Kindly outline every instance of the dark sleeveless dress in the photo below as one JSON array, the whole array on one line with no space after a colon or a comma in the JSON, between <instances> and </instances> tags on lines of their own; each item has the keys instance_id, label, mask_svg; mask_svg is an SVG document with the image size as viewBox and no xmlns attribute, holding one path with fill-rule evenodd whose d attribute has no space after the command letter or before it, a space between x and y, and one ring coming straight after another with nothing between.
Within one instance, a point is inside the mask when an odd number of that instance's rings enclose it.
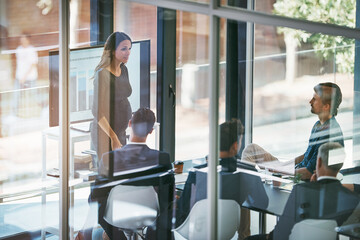
<instances>
[{"instance_id":1,"label":"dark sleeveless dress","mask_svg":"<svg viewBox=\"0 0 360 240\"><path fill-rule=\"evenodd\" d=\"M111 140L98 124L98 121L105 116L111 127L118 137L122 145L126 145L126 133L125 131L132 114L132 110L128 98L132 94L132 89L129 80L127 67L122 64L121 69L122 73L118 78L106 69L100 69L95 73L94 82L94 100L92 108L92 112L94 116L94 120L91 124L91 141L92 147L97 153L98 159L101 159L103 153L111 151Z\"/></svg>"}]
</instances>

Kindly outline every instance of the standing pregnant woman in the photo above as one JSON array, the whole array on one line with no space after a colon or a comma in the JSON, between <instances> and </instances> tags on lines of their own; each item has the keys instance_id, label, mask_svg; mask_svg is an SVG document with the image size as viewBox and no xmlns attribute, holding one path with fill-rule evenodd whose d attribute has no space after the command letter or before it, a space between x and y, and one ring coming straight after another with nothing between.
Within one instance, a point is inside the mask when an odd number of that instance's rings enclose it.
<instances>
[{"instance_id":1,"label":"standing pregnant woman","mask_svg":"<svg viewBox=\"0 0 360 240\"><path fill-rule=\"evenodd\" d=\"M91 124L91 141L92 147L97 153L98 160L102 158L102 154L116 149L126 144L126 129L132 113L131 107L128 98L132 93L132 89L129 80L128 71L125 65L129 58L131 50L132 44L131 38L126 34L122 32L113 32L108 38L105 44L103 53L100 61L95 69L94 80L94 100L92 110L94 116L94 120Z\"/></svg>"}]
</instances>

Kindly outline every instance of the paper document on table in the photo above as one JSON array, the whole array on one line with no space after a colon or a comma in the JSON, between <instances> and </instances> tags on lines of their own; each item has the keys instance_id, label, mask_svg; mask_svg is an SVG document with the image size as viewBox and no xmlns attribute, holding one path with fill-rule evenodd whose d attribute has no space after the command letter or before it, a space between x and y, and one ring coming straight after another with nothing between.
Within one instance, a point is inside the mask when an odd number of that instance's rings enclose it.
<instances>
[{"instance_id":1,"label":"paper document on table","mask_svg":"<svg viewBox=\"0 0 360 240\"><path fill-rule=\"evenodd\" d=\"M91 123L90 121L86 121L86 122L77 123L73 124L70 125L70 128L78 131L85 132L90 132L90 123Z\"/></svg>"},{"instance_id":2,"label":"paper document on table","mask_svg":"<svg viewBox=\"0 0 360 240\"><path fill-rule=\"evenodd\" d=\"M260 168L266 168L270 170L270 171L273 170L273 171L291 175L294 175L295 171L295 167L294 162L293 160L288 160L290 161L283 162L276 160L275 161L271 161L267 162L259 163L258 164Z\"/></svg>"},{"instance_id":3,"label":"paper document on table","mask_svg":"<svg viewBox=\"0 0 360 240\"><path fill-rule=\"evenodd\" d=\"M290 175L294 175L295 169L294 160L292 159L290 160L281 161L277 160L257 163L247 161L245 160L241 160L241 162L245 162L245 163L254 165L255 166L257 165L259 168L264 169L268 169L271 171L277 172Z\"/></svg>"},{"instance_id":4,"label":"paper document on table","mask_svg":"<svg viewBox=\"0 0 360 240\"><path fill-rule=\"evenodd\" d=\"M175 174L175 183L185 183L187 179L188 175L188 173L183 173L181 174Z\"/></svg>"},{"instance_id":5,"label":"paper document on table","mask_svg":"<svg viewBox=\"0 0 360 240\"><path fill-rule=\"evenodd\" d=\"M79 178L81 178L85 181L90 181L95 180L97 176L97 172L92 171L88 170L77 170L76 173L78 174Z\"/></svg>"}]
</instances>

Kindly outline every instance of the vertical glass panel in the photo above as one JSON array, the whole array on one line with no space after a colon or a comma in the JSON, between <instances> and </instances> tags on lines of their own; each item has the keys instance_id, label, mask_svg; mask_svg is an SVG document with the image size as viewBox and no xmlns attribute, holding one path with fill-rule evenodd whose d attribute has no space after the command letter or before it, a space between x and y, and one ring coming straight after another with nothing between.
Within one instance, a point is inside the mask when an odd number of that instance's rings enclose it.
<instances>
[{"instance_id":1,"label":"vertical glass panel","mask_svg":"<svg viewBox=\"0 0 360 240\"><path fill-rule=\"evenodd\" d=\"M172 201L172 173L160 175L172 167L168 153L159 153L159 124L155 122L156 104L156 79L157 11L156 7L122 1L114 1L114 32L106 36L107 40L104 45L73 49L70 53L70 90L70 119L71 123L70 136L72 132L79 137L72 151L73 155L70 172L70 202L72 208L70 212L70 228L76 236L84 236L88 239L101 239L106 236L112 239L123 239L128 232L137 233L143 237L157 236L153 239L160 239L160 236L170 233L171 227L171 218L167 218L167 214L173 214L164 204ZM134 215L147 217L144 221L132 218ZM168 219L170 225L159 224ZM147 227L145 232L139 225ZM85 123L87 131L82 131ZM101 18L97 24L102 25ZM168 189L164 190L165 185Z\"/></svg>"},{"instance_id":2,"label":"vertical glass panel","mask_svg":"<svg viewBox=\"0 0 360 240\"><path fill-rule=\"evenodd\" d=\"M245 139L250 137L245 135L246 122L246 113L245 104L248 99L249 93L245 91L249 86L250 82L248 78L252 75L246 72L252 63L248 49L252 49L252 36L247 36L248 31L250 26L243 22L237 22L230 20L226 20L224 28L226 31L221 32L227 37L220 41L220 47L225 43L225 53L226 79L224 84L221 84L226 91L223 103L226 110L225 118L219 122L219 153L218 186L219 202L218 200L219 216L222 219L227 212L230 218L228 232L226 232L222 226L223 220L218 221L219 233L222 237L229 233L233 239L244 239L248 236L259 233L265 228L259 222L266 224L264 214L258 215L257 209L260 212L268 210L269 200L264 182L266 178L265 170L257 171L255 164L248 157L251 153L245 144Z\"/></svg>"},{"instance_id":3,"label":"vertical glass panel","mask_svg":"<svg viewBox=\"0 0 360 240\"><path fill-rule=\"evenodd\" d=\"M357 158L353 149L356 148L356 126L353 119L356 100L354 96L354 53L354 41L346 38L307 33L291 29L276 28L271 26L255 25L254 46L254 57L253 61L238 56L235 61L240 62L245 59L247 64L252 64L254 69L253 76L253 143L245 146L244 151L240 152L236 171L228 175L222 171L219 175L219 190L220 198L226 198L224 183L240 184L241 193L235 199L239 200L243 211L253 210L259 212L259 216L250 211L250 218L241 222L251 223L251 234L258 233L268 233L274 229L274 236L287 233L281 228L283 222L290 221L297 221L302 217L295 208L283 213L286 204L300 204L304 200L315 201L318 193L303 185L296 185L300 179L310 179L316 164L318 155L314 153L319 145L330 140L344 146L346 157L338 154L334 147L329 147L328 164L334 171L334 176L342 179L342 175L337 173L340 167L338 160L344 162L343 169L355 165ZM276 216L286 215L277 223L275 217L270 217L265 221L264 211ZM331 200L321 201L315 204L325 204L338 202L340 198L335 195ZM295 170L294 157L304 154L300 161ZM340 210L326 205L323 211L334 212ZM227 58L227 68L231 67L231 59ZM238 33L242 23L238 23L235 33ZM222 159L220 168L228 167ZM221 135L222 131L220 126L220 147L223 140ZM338 86L342 93L341 104L339 95ZM241 68L239 64L239 81L241 78ZM349 205L349 209L354 209L357 205ZM241 46L238 46L237 52L241 53ZM325 146L318 151L325 152ZM226 181L226 176L234 179ZM228 37L231 30L228 24ZM304 198L303 191L309 195ZM327 214L321 214L317 217L323 217ZM227 47L232 47L227 40ZM290 189L295 189L291 196ZM316 173L320 177L324 173ZM350 194L347 199L354 197ZM257 219L260 224L256 225ZM323 85L317 84L327 82ZM308 99L303 98L308 95Z\"/></svg>"},{"instance_id":4,"label":"vertical glass panel","mask_svg":"<svg viewBox=\"0 0 360 240\"><path fill-rule=\"evenodd\" d=\"M260 144L274 155L285 160L293 158L304 153L307 148L311 129L319 117L311 101L314 93L313 89L318 83L329 82L335 83L340 87L342 94L342 101L338 109L338 114L336 118L343 132L347 157L344 167L352 165L353 158L352 153L353 121L354 91L354 40L348 39L338 36L331 36L319 34L311 34L297 30L285 28L277 28L270 26L256 25L255 30L254 89L254 118L253 141ZM288 135L291 134L291 138L284 139L282 131Z\"/></svg>"},{"instance_id":5,"label":"vertical glass panel","mask_svg":"<svg viewBox=\"0 0 360 240\"><path fill-rule=\"evenodd\" d=\"M58 13L58 5L51 2L37 5L37 1L4 1L0 2L0 115L0 209L0 238L15 236L21 239L47 237L54 236L58 227L58 175L59 161L58 157L59 135L58 129L49 129L49 104L50 64L49 53L57 49L59 36ZM54 67L58 67L58 63L54 63Z\"/></svg>"},{"instance_id":6,"label":"vertical glass panel","mask_svg":"<svg viewBox=\"0 0 360 240\"><path fill-rule=\"evenodd\" d=\"M253 2L255 11L282 16L299 19L309 20L309 21L325 23L355 28L356 0L336 1L329 0L321 1L312 1L290 0L258 0ZM243 0L241 1L221 1L221 5L241 8L248 8L248 0Z\"/></svg>"},{"instance_id":7,"label":"vertical glass panel","mask_svg":"<svg viewBox=\"0 0 360 240\"><path fill-rule=\"evenodd\" d=\"M256 161L259 173L263 171L264 186L269 200L267 210L276 215L282 214L278 222L273 224L268 231L273 229L274 238L289 238L290 232L286 230L291 222L295 223L304 216L296 210L300 207L310 206L308 218L326 218L327 214L355 209L356 205L351 204L352 195L339 193L343 190L334 187L336 194L329 193L324 187L313 188L311 184L299 184L299 180L309 180L315 169L319 182L321 177L328 176L343 179L342 174L337 174L340 168L344 169L354 166L358 158L353 152L358 146L354 143L357 137L356 122L354 125L354 104L356 100L354 96L354 69L356 65L354 55L354 40L341 37L307 33L302 31L292 29L261 25L255 25L254 55L253 126L253 144L247 146L242 155L242 160L247 159ZM301 233L296 229L305 227L294 225L291 234L297 236ZM275 189L282 189L279 199L274 206L274 194L278 194ZM310 210L315 205L323 209L319 212ZM349 204L338 204L343 196ZM339 145L324 144L330 142L335 142ZM253 154L245 157L246 151ZM330 197L323 200L323 194ZM328 171L324 174L325 166ZM278 171L282 175L275 175ZM292 189L291 195L288 191Z\"/></svg>"},{"instance_id":8,"label":"vertical glass panel","mask_svg":"<svg viewBox=\"0 0 360 240\"><path fill-rule=\"evenodd\" d=\"M69 160L69 234L69 239L74 239L78 230L80 229L87 216L89 189L89 180L94 174L93 172L96 168L96 158L92 158L91 152L89 124L92 118L91 110L94 97L94 91L92 81L97 57L101 56L102 51L97 46L89 47L94 45L90 40L91 10L89 1L70 1L70 13L69 30L70 34L69 77L68 82L69 108L68 110L70 123L69 136L69 149L70 153ZM56 79L53 65L59 57L56 51L51 54L50 69L52 69L50 76L51 81L50 90L51 103L50 108L50 127L57 128L54 123L54 109L59 106L54 106L54 94L57 98L58 85L54 82ZM62 100L60 95L59 102Z\"/></svg>"},{"instance_id":9,"label":"vertical glass panel","mask_svg":"<svg viewBox=\"0 0 360 240\"><path fill-rule=\"evenodd\" d=\"M241 206L242 202L239 190L244 189L240 184L238 168L239 156L243 148L242 144L245 136L244 119L241 119L245 110L239 103L245 101L245 96L242 92L241 87L245 87L246 79L245 65L246 61L246 36L238 38L246 31L246 25L242 23L238 25L236 22L224 19L220 19L220 72L219 119L219 137L218 141L219 145L219 159L217 188L218 190L218 238L243 239L250 235L250 210L242 209ZM225 221L229 228L224 227ZM239 47L239 41L243 48Z\"/></svg>"},{"instance_id":10,"label":"vertical glass panel","mask_svg":"<svg viewBox=\"0 0 360 240\"><path fill-rule=\"evenodd\" d=\"M209 81L211 69L209 63L209 35L210 24L209 17L203 15L178 11L177 16L177 87L178 90L176 109L176 142L175 149L176 153L175 157L178 162L182 161L184 168L183 174L178 174L174 177L177 181L176 220L174 235L181 235L186 238L191 238L198 239L205 238L209 232L206 219L210 218L210 213L207 209L209 202L207 198L209 190L207 187L208 178L209 174L208 170L209 138L209 116L210 100ZM226 56L225 50L226 40L226 23L223 18L220 22L220 29L219 36L220 44L220 49L213 49L220 52L218 87L219 95L219 117L218 122L221 123L225 121L225 88L226 66L225 62ZM223 237L219 237L219 239L226 239L235 235L236 227L231 236ZM240 216L240 212L234 211L235 215ZM184 231L189 232L184 236ZM218 165L217 159L215 164ZM196 227L189 227L193 225Z\"/></svg>"},{"instance_id":11,"label":"vertical glass panel","mask_svg":"<svg viewBox=\"0 0 360 240\"><path fill-rule=\"evenodd\" d=\"M69 139L69 148L70 152L69 161L69 178L70 216L69 220L70 232L70 238L72 239L76 231L81 227L80 222L84 221L86 214L87 204L89 193L89 181L93 176L96 169L97 160L95 155L91 151L91 145L90 141L91 137L90 129L90 125L92 118L92 113L91 111L94 99L94 85L93 87L94 72L97 62L96 60L102 55L102 47L92 47L86 48L80 47L71 49L69 59L69 116L70 120ZM89 43L88 38L84 45Z\"/></svg>"},{"instance_id":12,"label":"vertical glass panel","mask_svg":"<svg viewBox=\"0 0 360 240\"><path fill-rule=\"evenodd\" d=\"M191 2L195 2L205 4L209 4L210 2L210 0L180 0L182 1Z\"/></svg>"},{"instance_id":13,"label":"vertical glass panel","mask_svg":"<svg viewBox=\"0 0 360 240\"><path fill-rule=\"evenodd\" d=\"M177 91L175 131L175 161L183 163L183 174L174 176L177 178L176 193L177 200L176 207L175 235L179 234L183 230L188 231L189 226L187 223L191 214L195 216L200 214L190 212L198 200L198 196L202 199L206 198L206 171L201 181L202 191L195 195L195 189L197 189L197 171L192 167L203 168L207 166L206 157L208 155L209 137L209 74L209 57L208 53L209 35L209 17L203 15L179 11L177 12L176 45L176 64L177 68L176 73L176 87Z\"/></svg>"},{"instance_id":14,"label":"vertical glass panel","mask_svg":"<svg viewBox=\"0 0 360 240\"><path fill-rule=\"evenodd\" d=\"M133 3L125 1L116 1L115 7L116 13L115 17L114 26L116 31L123 31L129 34L133 41L150 40L150 108L155 111L156 107L156 71L157 63L156 65L157 57L157 24L156 20L157 14L157 8L153 6L149 6L141 4Z\"/></svg>"},{"instance_id":15,"label":"vertical glass panel","mask_svg":"<svg viewBox=\"0 0 360 240\"><path fill-rule=\"evenodd\" d=\"M208 144L209 140L208 129L209 93L208 89L209 69L208 41L209 35L209 18L203 15L186 12L177 12L177 68L176 81L178 92L177 96L176 115L176 131L175 160L182 160L204 158L208 153Z\"/></svg>"}]
</instances>

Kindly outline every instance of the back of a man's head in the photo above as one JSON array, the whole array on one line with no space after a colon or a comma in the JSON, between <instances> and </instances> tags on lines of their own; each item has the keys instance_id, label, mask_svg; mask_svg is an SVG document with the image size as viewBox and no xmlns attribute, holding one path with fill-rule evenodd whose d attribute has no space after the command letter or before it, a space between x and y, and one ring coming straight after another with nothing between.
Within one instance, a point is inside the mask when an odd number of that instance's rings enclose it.
<instances>
[{"instance_id":1,"label":"back of a man's head","mask_svg":"<svg viewBox=\"0 0 360 240\"><path fill-rule=\"evenodd\" d=\"M341 104L342 100L342 93L340 88L337 84L329 82L324 82L326 83L321 83L317 85L314 87L314 91L318 94L323 104L329 104L330 106L330 114L334 116L336 116L338 111L339 105Z\"/></svg>"},{"instance_id":2,"label":"back of a man's head","mask_svg":"<svg viewBox=\"0 0 360 240\"><path fill-rule=\"evenodd\" d=\"M131 126L133 131L136 136L141 137L145 137L152 131L155 121L155 114L148 108L139 108L133 115L131 119Z\"/></svg>"},{"instance_id":3,"label":"back of a man's head","mask_svg":"<svg viewBox=\"0 0 360 240\"><path fill-rule=\"evenodd\" d=\"M244 128L240 120L234 119L225 122L220 125L220 151L229 151L231 147L234 143L239 141L240 137L244 132Z\"/></svg>"},{"instance_id":4,"label":"back of a man's head","mask_svg":"<svg viewBox=\"0 0 360 240\"><path fill-rule=\"evenodd\" d=\"M322 163L324 167L328 170L332 171L336 174L341 168L345 159L345 153L344 149L342 145L336 142L328 142L323 144L319 147L318 154L318 159L321 158Z\"/></svg>"}]
</instances>

